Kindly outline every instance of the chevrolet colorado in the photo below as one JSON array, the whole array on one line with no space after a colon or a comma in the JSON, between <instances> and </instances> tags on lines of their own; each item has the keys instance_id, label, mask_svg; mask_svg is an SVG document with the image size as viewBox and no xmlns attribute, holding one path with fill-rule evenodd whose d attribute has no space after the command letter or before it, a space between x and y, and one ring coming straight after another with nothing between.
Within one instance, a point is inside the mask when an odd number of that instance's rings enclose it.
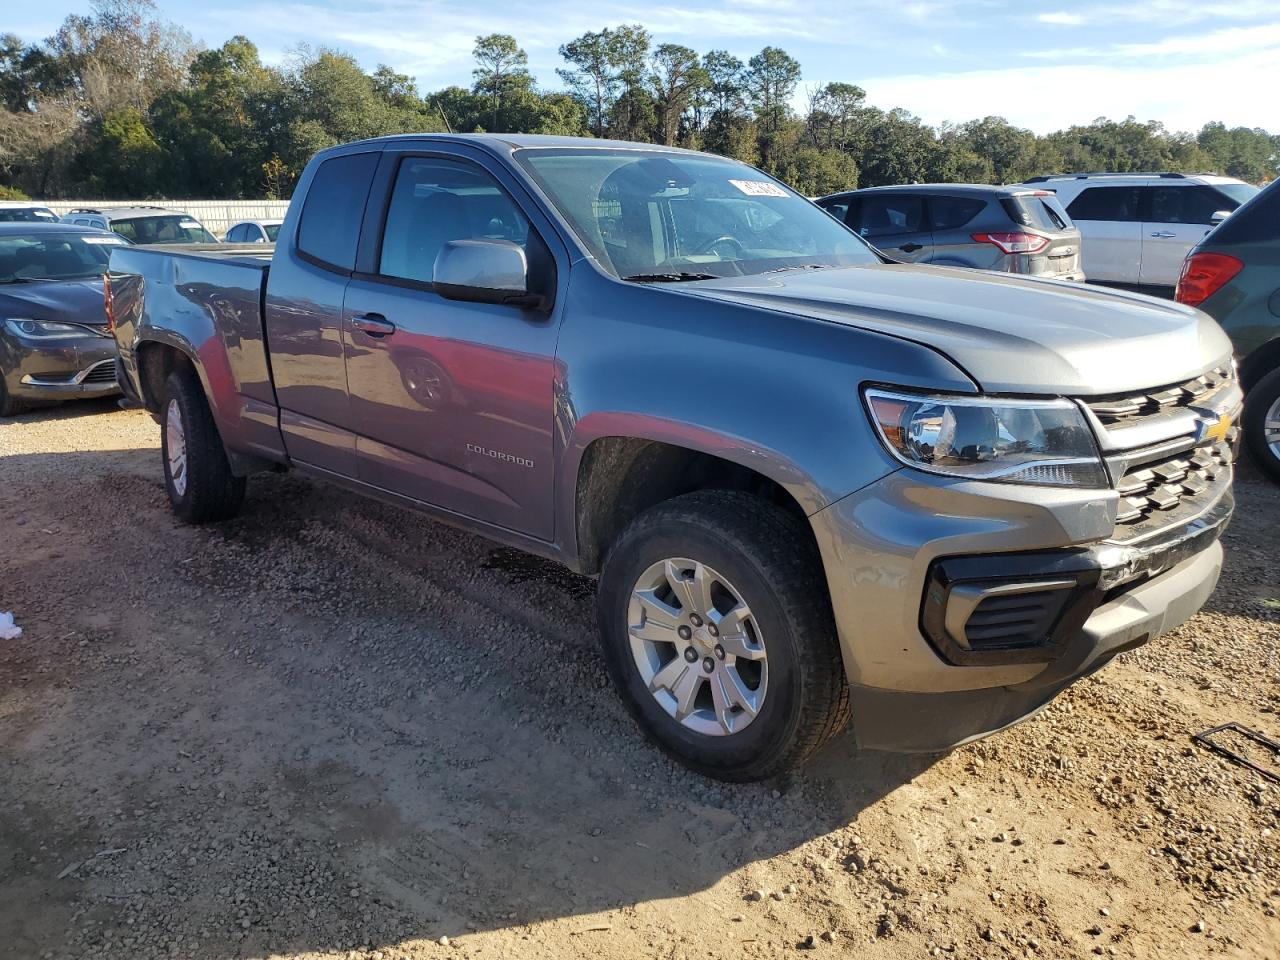
<instances>
[{"instance_id":1,"label":"chevrolet colorado","mask_svg":"<svg viewBox=\"0 0 1280 960\"><path fill-rule=\"evenodd\" d=\"M192 523L229 518L240 508L248 474L287 467L427 513L597 577L602 657L621 696L644 730L686 765L725 780L763 779L794 767L849 722L862 747L940 751L1024 719L1073 681L1191 617L1213 590L1223 561L1219 536L1230 516L1233 448L1241 399L1225 334L1200 311L1131 294L995 273L891 263L819 208L769 176L732 160L664 147L536 136L420 135L352 143L320 152L304 171L275 247L115 248L108 290L124 389L160 422L164 476L174 511Z\"/></svg>"}]
</instances>

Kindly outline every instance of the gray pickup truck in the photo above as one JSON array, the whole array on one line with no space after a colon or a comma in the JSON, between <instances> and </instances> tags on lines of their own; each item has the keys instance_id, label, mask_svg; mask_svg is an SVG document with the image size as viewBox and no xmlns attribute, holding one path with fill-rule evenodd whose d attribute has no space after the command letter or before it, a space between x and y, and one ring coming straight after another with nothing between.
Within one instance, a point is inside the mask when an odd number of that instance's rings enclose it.
<instances>
[{"instance_id":1,"label":"gray pickup truck","mask_svg":"<svg viewBox=\"0 0 1280 960\"><path fill-rule=\"evenodd\" d=\"M722 158L655 146L546 137L418 135L348 144L319 153L304 172L275 248L120 248L112 251L109 296L124 389L161 424L164 473L174 511L188 522L228 519L241 507L248 474L287 467L423 512L597 577L602 656L617 689L643 729L681 762L732 781L771 777L800 763L848 722L862 747L936 751L988 734L1030 715L1077 678L1190 618L1214 589L1223 557L1219 537L1231 513L1232 458L1241 399L1225 334L1198 310L1124 293L1000 274L890 262L808 200L756 169Z\"/></svg>"}]
</instances>

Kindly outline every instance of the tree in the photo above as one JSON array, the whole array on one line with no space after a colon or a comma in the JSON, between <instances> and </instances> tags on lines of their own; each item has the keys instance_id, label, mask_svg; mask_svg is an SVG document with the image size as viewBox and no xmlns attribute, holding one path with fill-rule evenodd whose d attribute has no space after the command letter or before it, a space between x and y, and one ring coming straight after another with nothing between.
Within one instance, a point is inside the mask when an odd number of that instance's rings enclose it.
<instances>
[{"instance_id":1,"label":"tree","mask_svg":"<svg viewBox=\"0 0 1280 960\"><path fill-rule=\"evenodd\" d=\"M761 159L767 170L779 160L779 137L785 123L791 116L790 100L802 75L799 63L779 48L768 46L749 60L744 78L744 87L748 102L753 109L759 130Z\"/></svg>"},{"instance_id":2,"label":"tree","mask_svg":"<svg viewBox=\"0 0 1280 960\"><path fill-rule=\"evenodd\" d=\"M688 47L675 44L660 44L654 52L650 78L657 107L658 133L661 143L673 146L677 141L681 118L690 107L698 93L706 88L709 78L696 52Z\"/></svg>"},{"instance_id":3,"label":"tree","mask_svg":"<svg viewBox=\"0 0 1280 960\"><path fill-rule=\"evenodd\" d=\"M607 127L616 136L636 136L652 110L652 99L644 87L645 65L650 43L649 33L640 25L623 25L616 28L585 34L559 47L560 55L571 64L572 69L558 69L557 73L587 109L595 136L605 137Z\"/></svg>"},{"instance_id":4,"label":"tree","mask_svg":"<svg viewBox=\"0 0 1280 960\"><path fill-rule=\"evenodd\" d=\"M1259 128L1238 127L1229 129L1221 122L1210 122L1203 127L1196 139L1197 144L1210 159L1213 166L1221 173L1255 183L1261 183L1274 179L1280 169L1280 139Z\"/></svg>"},{"instance_id":5,"label":"tree","mask_svg":"<svg viewBox=\"0 0 1280 960\"><path fill-rule=\"evenodd\" d=\"M107 113L90 131L91 143L76 160L80 175L94 193L107 197L149 198L162 193L164 189L164 153L147 128L140 112L131 106Z\"/></svg>"},{"instance_id":6,"label":"tree","mask_svg":"<svg viewBox=\"0 0 1280 960\"><path fill-rule=\"evenodd\" d=\"M852 149L857 120L865 106L865 91L860 87L849 83L832 82L809 94L809 107L806 119L808 139L813 146L828 149Z\"/></svg>"},{"instance_id":7,"label":"tree","mask_svg":"<svg viewBox=\"0 0 1280 960\"><path fill-rule=\"evenodd\" d=\"M723 50L712 50L703 57L703 68L707 76L715 112L726 114L742 109L745 99L745 86L744 65L742 61Z\"/></svg>"},{"instance_id":8,"label":"tree","mask_svg":"<svg viewBox=\"0 0 1280 960\"><path fill-rule=\"evenodd\" d=\"M517 91L528 91L532 86L532 79L527 69L527 53L518 46L514 37L503 34L491 34L477 38L472 54L478 66L473 71L475 93L488 96L491 102L491 121L488 129L495 131L505 129L500 125L499 118L503 98Z\"/></svg>"}]
</instances>

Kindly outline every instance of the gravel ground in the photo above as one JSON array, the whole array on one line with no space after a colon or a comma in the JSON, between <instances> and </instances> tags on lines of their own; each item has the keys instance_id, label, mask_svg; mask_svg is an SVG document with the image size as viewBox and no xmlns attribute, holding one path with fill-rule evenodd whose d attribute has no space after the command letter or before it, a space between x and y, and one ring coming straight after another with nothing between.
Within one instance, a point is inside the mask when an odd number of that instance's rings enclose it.
<instances>
[{"instance_id":1,"label":"gravel ground","mask_svg":"<svg viewBox=\"0 0 1280 960\"><path fill-rule=\"evenodd\" d=\"M162 490L155 424L144 414L97 402L24 415L0 427L0 610L13 610L24 636L0 643L0 958L479 957L679 958L770 956L793 949L860 957L1277 957L1280 953L1280 786L1191 744L1189 734L1232 719L1280 739L1280 489L1243 477L1224 581L1206 610L1187 625L1079 683L1034 720L969 748L930 758L857 753L841 738L789 782L729 788L676 767L641 739L610 690L596 652L589 582L440 525L285 474L254 478L242 518L220 527L184 528L170 517Z\"/></svg>"}]
</instances>

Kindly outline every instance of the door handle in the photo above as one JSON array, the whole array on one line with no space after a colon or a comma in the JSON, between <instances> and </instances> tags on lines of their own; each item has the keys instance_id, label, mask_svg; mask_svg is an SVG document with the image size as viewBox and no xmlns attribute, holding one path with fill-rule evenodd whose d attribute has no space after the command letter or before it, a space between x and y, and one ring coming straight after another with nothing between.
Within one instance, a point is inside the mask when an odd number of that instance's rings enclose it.
<instances>
[{"instance_id":1,"label":"door handle","mask_svg":"<svg viewBox=\"0 0 1280 960\"><path fill-rule=\"evenodd\" d=\"M900 246L899 249L905 252L910 253L923 248L923 245L912 242L909 242Z\"/></svg>"},{"instance_id":2,"label":"door handle","mask_svg":"<svg viewBox=\"0 0 1280 960\"><path fill-rule=\"evenodd\" d=\"M1154 232L1149 235L1154 238L1175 238L1177 234L1170 232Z\"/></svg>"},{"instance_id":3,"label":"door handle","mask_svg":"<svg viewBox=\"0 0 1280 960\"><path fill-rule=\"evenodd\" d=\"M365 314L352 316L350 321L353 328L361 331L372 337L379 338L391 335L395 332L395 325L387 320L382 316L377 314Z\"/></svg>"}]
</instances>

